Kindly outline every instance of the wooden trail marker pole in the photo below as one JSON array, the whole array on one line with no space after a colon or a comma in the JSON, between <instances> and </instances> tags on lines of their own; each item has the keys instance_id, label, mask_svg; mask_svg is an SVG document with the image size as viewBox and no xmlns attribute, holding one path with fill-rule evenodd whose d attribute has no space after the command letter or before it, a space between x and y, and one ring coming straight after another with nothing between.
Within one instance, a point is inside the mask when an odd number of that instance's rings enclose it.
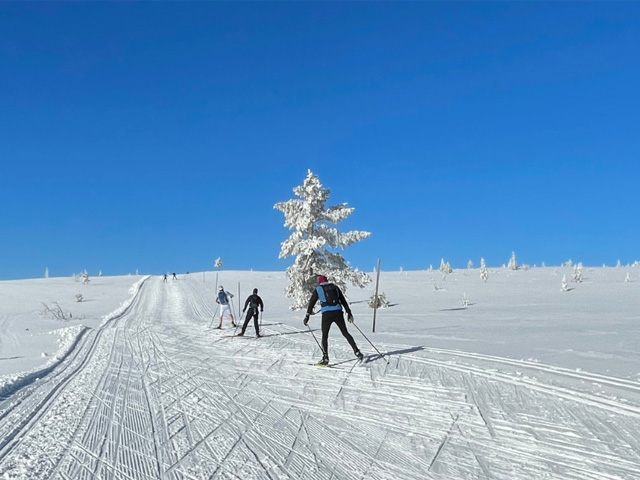
<instances>
[{"instance_id":1,"label":"wooden trail marker pole","mask_svg":"<svg viewBox=\"0 0 640 480\"><path fill-rule=\"evenodd\" d=\"M378 259L377 268L377 273L374 300L373 324L372 332L375 333L376 319L377 310L378 302L378 295L379 285L380 271L381 259Z\"/></svg>"}]
</instances>

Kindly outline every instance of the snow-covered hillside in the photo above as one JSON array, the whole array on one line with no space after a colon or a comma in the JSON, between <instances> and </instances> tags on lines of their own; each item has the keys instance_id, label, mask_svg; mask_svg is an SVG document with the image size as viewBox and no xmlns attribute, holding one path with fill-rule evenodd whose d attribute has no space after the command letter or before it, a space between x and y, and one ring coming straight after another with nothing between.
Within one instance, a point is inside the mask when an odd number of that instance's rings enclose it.
<instances>
[{"instance_id":1,"label":"snow-covered hillside","mask_svg":"<svg viewBox=\"0 0 640 480\"><path fill-rule=\"evenodd\" d=\"M308 365L321 356L312 332L302 325L303 312L289 312L284 272L228 272L182 275L165 283L160 278L119 277L81 286L87 303L63 304L79 290L71 278L0 283L1 355L4 374L14 370L0 404L0 475L4 478L154 478L463 479L637 479L640 471L640 329L637 325L640 297L640 271L635 268L586 268L581 283L569 283L568 291L562 291L562 277L572 278L568 268L539 268L523 271L490 268L488 282L482 282L478 269L458 270L448 276L438 272L382 272L381 287L392 306L378 311L376 333L371 332L372 311L366 306L375 286L347 291L359 329L348 326L367 358L359 365L335 326L329 339L333 369ZM234 308L256 287L265 302L261 339L254 338L251 324L245 338L233 338L227 319L223 330L209 329L215 309L216 281L235 294ZM34 360L46 347L18 333L26 317L38 340L51 337L44 332L69 324L38 315L47 299L73 311L72 348L56 352L58 361L38 373ZM20 363L3 363L21 354L32 359L25 367L31 375L16 375ZM319 341L319 316L313 316L309 325ZM382 359L362 333L386 356Z\"/></svg>"}]
</instances>

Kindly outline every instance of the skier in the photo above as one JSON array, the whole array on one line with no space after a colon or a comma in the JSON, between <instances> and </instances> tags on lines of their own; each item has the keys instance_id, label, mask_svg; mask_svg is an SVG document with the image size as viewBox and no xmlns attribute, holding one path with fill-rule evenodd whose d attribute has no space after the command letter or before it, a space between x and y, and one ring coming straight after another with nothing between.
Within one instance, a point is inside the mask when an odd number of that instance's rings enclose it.
<instances>
[{"instance_id":1,"label":"skier","mask_svg":"<svg viewBox=\"0 0 640 480\"><path fill-rule=\"evenodd\" d=\"M260 338L258 318L259 316L258 312L258 308L260 308L260 312L263 312L264 307L263 302L260 296L258 296L258 289L254 288L252 294L246 299L245 304L243 309L243 313L249 308L241 331L237 336L244 336L244 334L251 318L253 317L254 321L254 325L256 333L256 337Z\"/></svg>"},{"instance_id":2,"label":"skier","mask_svg":"<svg viewBox=\"0 0 640 480\"><path fill-rule=\"evenodd\" d=\"M174 280L178 280L177 279L176 273L171 274L173 275L172 279Z\"/></svg>"},{"instance_id":3,"label":"skier","mask_svg":"<svg viewBox=\"0 0 640 480\"><path fill-rule=\"evenodd\" d=\"M166 283L167 281L167 274L164 274L163 281L163 283Z\"/></svg>"},{"instance_id":4,"label":"skier","mask_svg":"<svg viewBox=\"0 0 640 480\"><path fill-rule=\"evenodd\" d=\"M219 327L218 325L217 330L222 328L223 317L226 312L231 320L231 326L236 327L234 320L233 314L230 307L229 303L231 298L233 298L233 294L225 291L223 286L220 286L219 292L216 297L216 303L220 304L221 309Z\"/></svg>"},{"instance_id":5,"label":"skier","mask_svg":"<svg viewBox=\"0 0 640 480\"><path fill-rule=\"evenodd\" d=\"M363 360L363 355L358 348L353 338L347 329L344 319L342 307L346 310L349 322L353 323L354 319L350 308L339 287L329 282L325 276L321 275L317 277L319 284L312 295L309 302L306 315L303 322L306 327L308 324L309 318L317 301L320 300L321 304L322 320L322 342L323 358L317 365L326 365L329 363L328 348L328 336L330 328L333 322L337 324L342 334L346 339L352 348L356 356L359 360Z\"/></svg>"}]
</instances>

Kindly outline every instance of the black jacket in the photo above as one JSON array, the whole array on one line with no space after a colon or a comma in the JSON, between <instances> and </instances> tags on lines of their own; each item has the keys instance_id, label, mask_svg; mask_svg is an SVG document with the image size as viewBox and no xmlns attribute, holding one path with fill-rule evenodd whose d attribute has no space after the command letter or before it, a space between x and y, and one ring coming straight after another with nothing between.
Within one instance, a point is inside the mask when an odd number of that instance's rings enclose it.
<instances>
[{"instance_id":1,"label":"black jacket","mask_svg":"<svg viewBox=\"0 0 640 480\"><path fill-rule=\"evenodd\" d=\"M249 305L253 306L249 308L253 308L257 310L258 307L260 307L260 311L263 311L264 307L263 301L262 301L261 297L256 294L251 294L246 300L243 310L243 312L246 310Z\"/></svg>"}]
</instances>

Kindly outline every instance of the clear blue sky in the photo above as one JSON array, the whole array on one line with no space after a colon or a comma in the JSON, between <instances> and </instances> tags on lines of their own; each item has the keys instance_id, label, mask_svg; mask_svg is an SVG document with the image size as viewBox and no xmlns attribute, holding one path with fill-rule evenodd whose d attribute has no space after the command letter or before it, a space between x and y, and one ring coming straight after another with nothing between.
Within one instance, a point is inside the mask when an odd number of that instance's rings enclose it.
<instances>
[{"instance_id":1,"label":"clear blue sky","mask_svg":"<svg viewBox=\"0 0 640 480\"><path fill-rule=\"evenodd\" d=\"M290 199L310 168L332 192L330 204L347 202L357 210L339 228L369 230L372 236L342 252L353 265L370 271L380 256L384 269L423 269L445 257L455 268L484 257L489 265L503 265L514 249L521 263L556 265L570 258L591 265L639 260L640 147L640 2L578 2L530 3L230 2L42 3L0 3L0 278L41 277L47 266L54 277L88 269L92 274L153 273L210 270L219 256L227 269L284 270L294 259L277 260L281 242L290 235L273 203Z\"/></svg>"}]
</instances>

